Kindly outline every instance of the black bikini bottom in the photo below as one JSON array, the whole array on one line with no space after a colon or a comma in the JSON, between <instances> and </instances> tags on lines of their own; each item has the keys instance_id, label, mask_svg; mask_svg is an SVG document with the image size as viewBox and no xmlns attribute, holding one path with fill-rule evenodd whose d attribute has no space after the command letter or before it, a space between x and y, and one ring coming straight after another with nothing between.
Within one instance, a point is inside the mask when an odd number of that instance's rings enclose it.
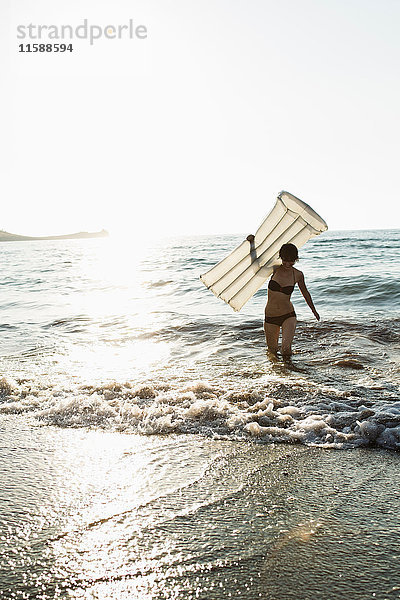
<instances>
[{"instance_id":1,"label":"black bikini bottom","mask_svg":"<svg viewBox=\"0 0 400 600\"><path fill-rule=\"evenodd\" d=\"M293 311L291 312L283 315L266 317L265 322L271 324L277 325L277 326L281 327L285 320L292 317L296 317L296 313Z\"/></svg>"}]
</instances>

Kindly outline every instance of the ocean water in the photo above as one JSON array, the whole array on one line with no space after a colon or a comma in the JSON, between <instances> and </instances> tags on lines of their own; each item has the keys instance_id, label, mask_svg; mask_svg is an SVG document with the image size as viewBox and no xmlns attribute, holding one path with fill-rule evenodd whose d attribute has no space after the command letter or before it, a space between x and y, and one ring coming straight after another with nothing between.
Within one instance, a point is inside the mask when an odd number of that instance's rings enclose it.
<instances>
[{"instance_id":1,"label":"ocean water","mask_svg":"<svg viewBox=\"0 0 400 600\"><path fill-rule=\"evenodd\" d=\"M338 598L351 588L350 598L399 598L399 580L391 575L399 565L398 527L393 518L400 506L393 481L399 476L400 418L400 230L385 231L327 232L301 248L299 264L322 320L317 323L297 289L292 297L298 319L292 360L268 359L263 332L266 285L237 314L205 288L198 278L242 240L241 236L210 236L164 240L151 247L144 241L88 240L0 243L0 429L2 436L0 506L0 598ZM367 568L364 561L366 547L373 558ZM372 513L378 505L379 519Z\"/></svg>"},{"instance_id":2,"label":"ocean water","mask_svg":"<svg viewBox=\"0 0 400 600\"><path fill-rule=\"evenodd\" d=\"M373 445L395 449L400 446L399 362L400 358L400 231L329 232L309 242L302 250L300 265L322 320L317 323L297 289L292 297L299 319L294 346L295 354L290 364L267 359L262 325L266 294L265 285L239 314L214 296L199 282L199 277L241 240L227 236L171 240L154 248L118 245L109 240L1 244L1 365L4 376L0 389L2 414L29 414L39 422L65 427L102 427L109 430L144 434L194 433L214 438L236 440L255 438L264 443L285 441L342 448Z\"/></svg>"}]
</instances>

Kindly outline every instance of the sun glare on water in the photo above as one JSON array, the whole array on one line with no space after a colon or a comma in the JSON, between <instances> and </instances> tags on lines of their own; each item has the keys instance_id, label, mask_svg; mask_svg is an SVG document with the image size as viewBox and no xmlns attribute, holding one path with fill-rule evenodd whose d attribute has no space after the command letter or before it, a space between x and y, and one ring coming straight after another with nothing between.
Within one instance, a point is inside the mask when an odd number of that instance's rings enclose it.
<instances>
[{"instance_id":1,"label":"sun glare on water","mask_svg":"<svg viewBox=\"0 0 400 600\"><path fill-rule=\"evenodd\" d=\"M69 377L79 383L95 384L110 380L123 381L128 381L144 375L151 369L169 357L169 345L161 341L157 343L145 340L127 342L122 345L98 344L87 347L75 347L59 363L59 367L66 372L70 373Z\"/></svg>"},{"instance_id":2,"label":"sun glare on water","mask_svg":"<svg viewBox=\"0 0 400 600\"><path fill-rule=\"evenodd\" d=\"M83 344L76 343L80 335L77 331L74 344L67 346L59 365L64 372L71 373L76 381L96 382L113 379L129 380L137 374L144 374L169 357L170 349L166 342L150 339L160 326L156 323L159 318L160 306L156 296L149 295L149 281L152 277L151 269L152 261L147 247L142 238L110 237L93 246L82 254L77 265L77 279L82 281L79 291L73 294L73 313L84 316L82 325L85 329L82 339ZM144 270L143 265L144 259L148 263Z\"/></svg>"}]
</instances>

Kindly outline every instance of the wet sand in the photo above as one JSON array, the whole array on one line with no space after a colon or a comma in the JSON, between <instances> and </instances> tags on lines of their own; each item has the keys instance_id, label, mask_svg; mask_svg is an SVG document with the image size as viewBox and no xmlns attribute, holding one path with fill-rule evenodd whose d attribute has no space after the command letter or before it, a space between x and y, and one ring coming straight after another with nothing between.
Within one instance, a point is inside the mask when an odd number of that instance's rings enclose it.
<instances>
[{"instance_id":1,"label":"wet sand","mask_svg":"<svg viewBox=\"0 0 400 600\"><path fill-rule=\"evenodd\" d=\"M196 598L325 599L400 598L399 453L370 448L341 451L284 444L274 445L206 439L199 436L145 436L40 426L18 416L0 417L2 469L0 495L1 523L1 598L97 598L184 599Z\"/></svg>"}]
</instances>

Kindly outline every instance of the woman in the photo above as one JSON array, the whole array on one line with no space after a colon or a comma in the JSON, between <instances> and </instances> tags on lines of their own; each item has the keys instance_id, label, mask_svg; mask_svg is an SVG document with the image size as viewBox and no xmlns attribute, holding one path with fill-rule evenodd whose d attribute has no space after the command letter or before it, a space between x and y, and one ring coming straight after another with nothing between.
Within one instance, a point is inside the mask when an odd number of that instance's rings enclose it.
<instances>
[{"instance_id":1,"label":"woman","mask_svg":"<svg viewBox=\"0 0 400 600\"><path fill-rule=\"evenodd\" d=\"M310 308L318 321L320 317L314 306L311 296L305 284L303 273L293 266L298 259L298 251L295 245L289 243L284 245L280 248L279 255L282 262L280 266L274 267L274 272L268 284L268 297L265 312L264 328L268 350L276 354L278 349L278 341L280 330L282 330L282 337L281 352L283 356L291 356L292 352L291 346L295 331L297 321L293 305L290 298L296 284L297 283L304 298Z\"/></svg>"}]
</instances>

